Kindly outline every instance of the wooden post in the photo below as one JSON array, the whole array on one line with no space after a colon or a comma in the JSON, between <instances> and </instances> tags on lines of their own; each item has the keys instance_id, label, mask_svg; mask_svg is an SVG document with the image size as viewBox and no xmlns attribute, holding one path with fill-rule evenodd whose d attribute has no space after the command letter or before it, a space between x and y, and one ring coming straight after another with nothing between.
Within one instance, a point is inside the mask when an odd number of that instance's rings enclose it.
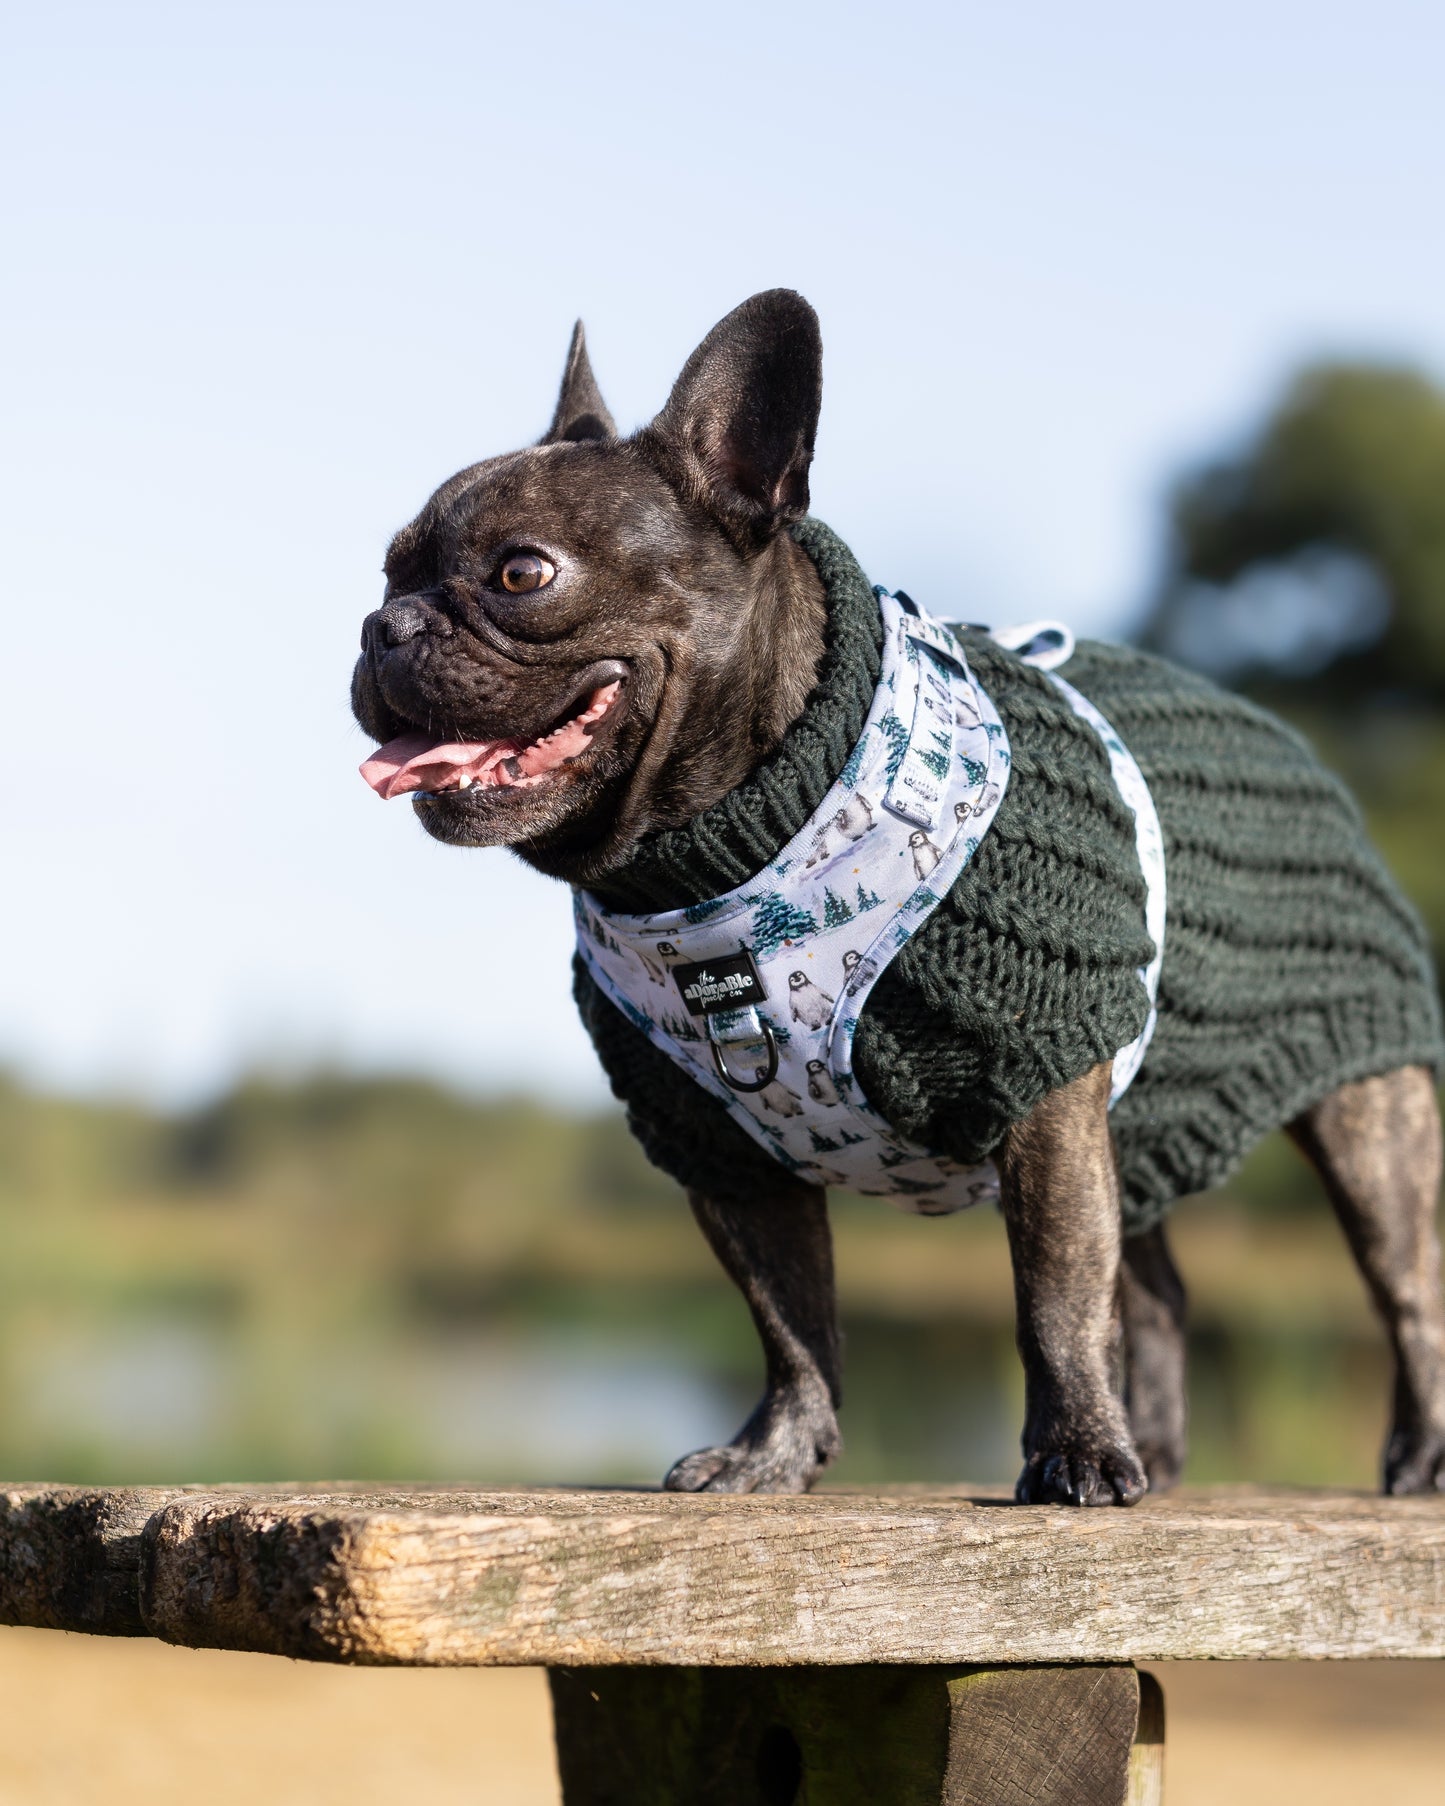
<instances>
[{"instance_id":1,"label":"wooden post","mask_svg":"<svg viewBox=\"0 0 1445 1806\"><path fill-rule=\"evenodd\" d=\"M1158 1685L1127 1664L963 1669L897 1666L738 1668L553 1668L550 1674L564 1806L889 1806L1157 1806L1162 1727ZM1135 1746L1136 1731L1151 1741Z\"/></svg>"},{"instance_id":2,"label":"wooden post","mask_svg":"<svg viewBox=\"0 0 1445 1806\"><path fill-rule=\"evenodd\" d=\"M1138 1724L1129 1756L1127 1806L1161 1806L1163 1795L1165 1724L1165 1707L1162 1687L1153 1675L1141 1672L1139 1676L1140 1695Z\"/></svg>"}]
</instances>

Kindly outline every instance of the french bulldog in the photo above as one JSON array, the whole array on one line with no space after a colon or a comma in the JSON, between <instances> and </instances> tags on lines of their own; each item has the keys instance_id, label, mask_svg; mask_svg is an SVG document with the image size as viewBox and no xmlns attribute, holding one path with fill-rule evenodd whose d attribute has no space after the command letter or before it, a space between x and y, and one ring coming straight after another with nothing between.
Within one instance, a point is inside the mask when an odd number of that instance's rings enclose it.
<instances>
[{"instance_id":1,"label":"french bulldog","mask_svg":"<svg viewBox=\"0 0 1445 1806\"><path fill-rule=\"evenodd\" d=\"M426 830L463 847L510 846L539 870L575 886L597 887L650 835L685 824L748 778L802 712L824 654L825 598L817 571L786 529L804 515L822 387L817 317L799 295L778 289L755 296L716 325L689 359L661 413L634 435L620 436L601 397L578 323L551 426L536 445L475 464L443 484L388 548L383 602L366 618L351 690L355 717L382 749L362 770L381 796L409 795ZM1108 1113L1108 1062L1050 1094L1010 1130L995 1156L1013 1266L1026 1395L1021 1502L1129 1505L1178 1475L1185 1448L1184 1291L1161 1228L1124 1238ZM1289 1127L1320 1172L1392 1341L1397 1376L1384 1482L1395 1493L1445 1487L1445 1327L1434 1226L1442 1141L1431 1073L1415 1065L1336 1089ZM747 1200L694 1188L689 1201L705 1237L748 1301L764 1346L767 1380L764 1398L730 1444L685 1455L665 1479L676 1491L804 1491L838 1452L839 1348L825 1191L777 1167L775 1178ZM924 834L913 842L920 872L938 858Z\"/></svg>"}]
</instances>

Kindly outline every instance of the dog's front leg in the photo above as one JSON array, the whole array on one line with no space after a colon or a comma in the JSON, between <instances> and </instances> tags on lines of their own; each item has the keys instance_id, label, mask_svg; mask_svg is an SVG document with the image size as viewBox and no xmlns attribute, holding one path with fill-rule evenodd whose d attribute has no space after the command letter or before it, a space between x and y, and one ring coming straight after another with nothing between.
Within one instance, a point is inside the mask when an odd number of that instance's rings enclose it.
<instances>
[{"instance_id":1,"label":"dog's front leg","mask_svg":"<svg viewBox=\"0 0 1445 1806\"><path fill-rule=\"evenodd\" d=\"M1121 1240L1118 1180L1107 1115L1111 1068L1107 1062L1049 1095L1009 1133L997 1161L1015 1280L1018 1345L1025 1371L1026 1418L1022 1444L1026 1462L1015 1492L1023 1503L1132 1504L1148 1487L1114 1380L1119 1330L1116 1309Z\"/></svg>"},{"instance_id":2,"label":"dog's front leg","mask_svg":"<svg viewBox=\"0 0 1445 1806\"><path fill-rule=\"evenodd\" d=\"M841 1448L835 1412L839 1402L839 1351L831 1241L824 1190L780 1176L778 1184L743 1201L690 1193L689 1202L707 1241L745 1297L762 1340L766 1365L766 1392L731 1444L695 1451L675 1464L663 1484L674 1491L803 1493Z\"/></svg>"}]
</instances>

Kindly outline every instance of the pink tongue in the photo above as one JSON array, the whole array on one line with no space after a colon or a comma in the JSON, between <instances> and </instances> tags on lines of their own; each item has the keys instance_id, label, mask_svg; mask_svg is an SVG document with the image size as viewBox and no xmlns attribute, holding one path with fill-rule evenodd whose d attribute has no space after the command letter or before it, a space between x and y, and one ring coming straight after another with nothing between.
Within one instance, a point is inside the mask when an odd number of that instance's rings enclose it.
<instances>
[{"instance_id":1,"label":"pink tongue","mask_svg":"<svg viewBox=\"0 0 1445 1806\"><path fill-rule=\"evenodd\" d=\"M621 686L614 682L596 691L582 713L532 745L512 739L471 742L445 742L417 731L402 735L382 746L359 768L366 783L386 801L416 790L438 791L462 787L463 780L486 787L501 787L550 771L583 751L590 740L589 727L606 713Z\"/></svg>"},{"instance_id":2,"label":"pink tongue","mask_svg":"<svg viewBox=\"0 0 1445 1806\"><path fill-rule=\"evenodd\" d=\"M385 801L419 789L433 790L456 787L463 776L477 782L504 757L517 754L521 749L515 741L442 743L437 737L414 732L397 737L377 750L359 769L364 779Z\"/></svg>"}]
</instances>

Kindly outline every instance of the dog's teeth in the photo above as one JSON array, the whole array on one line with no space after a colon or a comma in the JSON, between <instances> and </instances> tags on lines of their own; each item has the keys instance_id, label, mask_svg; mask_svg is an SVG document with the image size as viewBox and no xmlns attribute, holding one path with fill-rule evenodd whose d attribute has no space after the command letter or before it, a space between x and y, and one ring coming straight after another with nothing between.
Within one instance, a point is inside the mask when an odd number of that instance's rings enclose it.
<instances>
[{"instance_id":1,"label":"dog's teeth","mask_svg":"<svg viewBox=\"0 0 1445 1806\"><path fill-rule=\"evenodd\" d=\"M465 790L470 787L473 781L472 776L463 773L459 778L457 786L459 790Z\"/></svg>"}]
</instances>

